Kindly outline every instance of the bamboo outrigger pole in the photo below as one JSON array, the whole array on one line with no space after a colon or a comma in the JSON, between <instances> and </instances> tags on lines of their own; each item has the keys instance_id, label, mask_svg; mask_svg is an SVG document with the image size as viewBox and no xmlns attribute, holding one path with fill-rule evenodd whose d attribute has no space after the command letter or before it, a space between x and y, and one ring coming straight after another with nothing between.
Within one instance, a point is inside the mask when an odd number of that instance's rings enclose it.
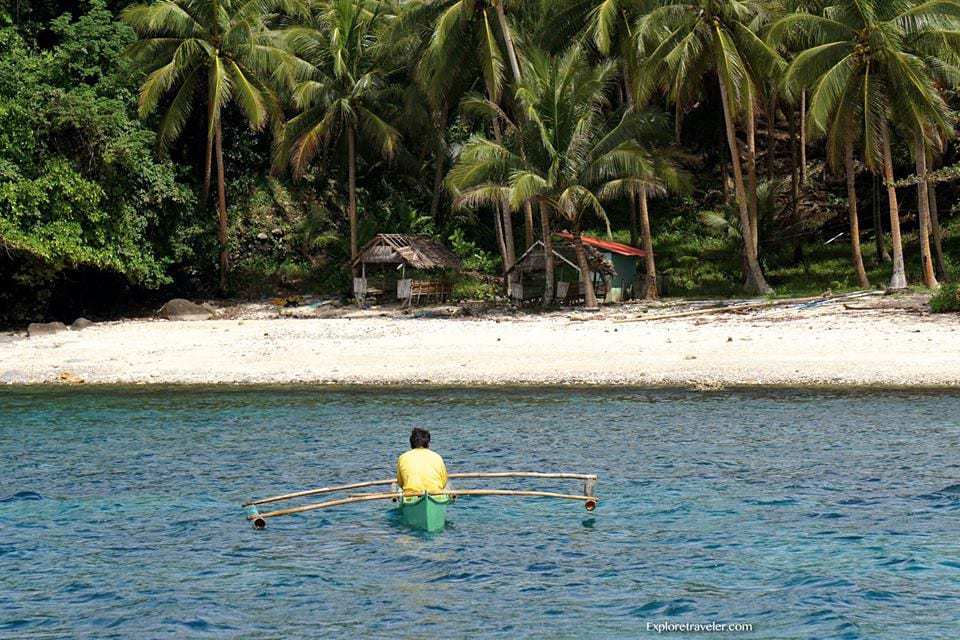
<instances>
[{"instance_id":1,"label":"bamboo outrigger pole","mask_svg":"<svg viewBox=\"0 0 960 640\"><path fill-rule=\"evenodd\" d=\"M394 483L395 479L371 481L306 490L246 502L242 506L247 507L277 502L304 497L379 486L388 486ZM596 483L597 475L564 473L528 472L509 472L468 472L449 474L449 479L482 478L518 478L525 477L549 479L567 479L582 480L586 483Z\"/></svg>"},{"instance_id":2,"label":"bamboo outrigger pole","mask_svg":"<svg viewBox=\"0 0 960 640\"><path fill-rule=\"evenodd\" d=\"M246 507L272 503L282 501L303 497L339 492L378 486L387 486L397 481L395 478L387 480L369 481L344 485L319 488L280 495L246 502L243 506Z\"/></svg>"},{"instance_id":3,"label":"bamboo outrigger pole","mask_svg":"<svg viewBox=\"0 0 960 640\"><path fill-rule=\"evenodd\" d=\"M355 503L383 500L401 500L404 496L403 492L396 488L395 479L361 482L320 488L284 494L246 502L243 506L247 509L247 520L251 520L256 528L265 528L267 518L300 513ZM582 501L589 512L596 508L598 499L593 493L598 476L590 474L506 471L508 472L468 472L449 474L449 479L484 478L525 478L582 480L584 484L584 495L579 495L542 491L494 489L477 489L447 490L424 495L453 497L462 496L495 496L546 497L560 499ZM387 485L391 485L392 491L382 493L370 493L349 495L343 498L261 513L257 510L257 505L269 504L298 498Z\"/></svg>"},{"instance_id":4,"label":"bamboo outrigger pole","mask_svg":"<svg viewBox=\"0 0 960 640\"><path fill-rule=\"evenodd\" d=\"M266 519L281 516L295 514L349 504L372 501L387 500L397 500L404 496L401 492L389 492L349 496L345 498L300 506L263 513L257 512L253 504L246 520L253 521L255 527L264 528ZM436 497L447 496L451 497L464 496L505 496L528 497L545 497L578 501L583 501L586 509L592 512L596 507L599 499L592 495L563 494L554 492L518 490L474 489L454 490L425 494Z\"/></svg>"}]
</instances>

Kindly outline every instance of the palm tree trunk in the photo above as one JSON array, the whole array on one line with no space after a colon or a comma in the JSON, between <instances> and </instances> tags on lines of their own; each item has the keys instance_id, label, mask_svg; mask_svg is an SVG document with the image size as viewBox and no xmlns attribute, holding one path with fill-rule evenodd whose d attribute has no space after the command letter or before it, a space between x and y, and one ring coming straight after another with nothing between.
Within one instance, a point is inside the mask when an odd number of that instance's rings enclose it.
<instances>
[{"instance_id":1,"label":"palm tree trunk","mask_svg":"<svg viewBox=\"0 0 960 640\"><path fill-rule=\"evenodd\" d=\"M934 271L930 240L930 233L931 219L929 203L929 193L927 177L927 152L925 140L921 134L916 141L916 169L919 180L917 187L918 193L918 207L920 222L919 228L922 269L922 276L924 285L929 288L939 287Z\"/></svg>"},{"instance_id":2,"label":"palm tree trunk","mask_svg":"<svg viewBox=\"0 0 960 640\"><path fill-rule=\"evenodd\" d=\"M637 247L639 238L637 207L637 198L633 195L628 196L629 212L629 222L630 244ZM623 83L626 102L629 108L633 107L635 103L635 99L633 89L633 85L629 63L625 60L623 66ZM676 135L678 144L679 144L681 132L680 127L681 107L678 99L676 106Z\"/></svg>"},{"instance_id":3,"label":"palm tree trunk","mask_svg":"<svg viewBox=\"0 0 960 640\"><path fill-rule=\"evenodd\" d=\"M906 289L908 284L906 278L901 234L898 202L895 183L892 155L888 127L884 124L882 134L882 140L884 167L884 179L888 195L890 215L891 237L893 249L893 270L889 288L893 290Z\"/></svg>"},{"instance_id":4,"label":"palm tree trunk","mask_svg":"<svg viewBox=\"0 0 960 640\"><path fill-rule=\"evenodd\" d=\"M740 163L739 153L732 113L732 109L726 85L721 75L719 81L727 139L733 168L737 201L740 214L741 230L746 250L746 288L753 292L763 294L772 293L772 289L766 281L759 264L752 240L752 229L747 196Z\"/></svg>"},{"instance_id":5,"label":"palm tree trunk","mask_svg":"<svg viewBox=\"0 0 960 640\"><path fill-rule=\"evenodd\" d=\"M645 278L644 299L649 300L653 300L658 299L659 295L657 283L657 277L648 206L648 199L646 191L642 191L639 197L640 205L640 214L642 233L642 239L643 249L646 254L644 259L645 269Z\"/></svg>"},{"instance_id":6,"label":"palm tree trunk","mask_svg":"<svg viewBox=\"0 0 960 640\"><path fill-rule=\"evenodd\" d=\"M598 309L598 305L592 279L592 275L587 258L585 249L583 245L579 220L575 220L573 225L574 241L574 247L579 269L581 272L581 279L584 284L584 293L585 307L588 309Z\"/></svg>"},{"instance_id":7,"label":"palm tree trunk","mask_svg":"<svg viewBox=\"0 0 960 640\"><path fill-rule=\"evenodd\" d=\"M225 173L222 149L222 124L218 121L216 126L215 141L217 164L218 194L218 238L220 246L219 268L220 266L219 285L221 293L225 293L227 288L227 276L229 268L228 226L225 187Z\"/></svg>"},{"instance_id":8,"label":"palm tree trunk","mask_svg":"<svg viewBox=\"0 0 960 640\"><path fill-rule=\"evenodd\" d=\"M506 204L500 204L499 211L501 218L503 244L502 245L505 271L512 267L516 260L515 247L511 212ZM502 144L502 136L500 126L498 120L494 116L493 125L493 129L495 140L498 144Z\"/></svg>"},{"instance_id":9,"label":"palm tree trunk","mask_svg":"<svg viewBox=\"0 0 960 640\"><path fill-rule=\"evenodd\" d=\"M503 0L498 0L495 5L498 20L505 43L512 71L516 82L521 81L521 74L516 53L512 34L507 21L503 4Z\"/></svg>"},{"instance_id":10,"label":"palm tree trunk","mask_svg":"<svg viewBox=\"0 0 960 640\"><path fill-rule=\"evenodd\" d=\"M791 146L791 192L792 214L794 223L798 222L799 216L800 182L799 159L799 146L797 138L797 108L792 105L788 116L789 124L789 134Z\"/></svg>"},{"instance_id":11,"label":"palm tree trunk","mask_svg":"<svg viewBox=\"0 0 960 640\"><path fill-rule=\"evenodd\" d=\"M431 218L434 222L434 226L438 229L442 226L442 222L440 214L440 208L443 186L443 181L445 169L445 159L442 154L438 152L435 161L434 188L431 206Z\"/></svg>"},{"instance_id":12,"label":"palm tree trunk","mask_svg":"<svg viewBox=\"0 0 960 640\"><path fill-rule=\"evenodd\" d=\"M758 234L758 204L757 197L758 184L756 162L756 111L754 101L753 87L747 86L747 102L745 115L747 140L747 164L749 209L751 228L750 238L753 245L754 254L759 255Z\"/></svg>"},{"instance_id":13,"label":"palm tree trunk","mask_svg":"<svg viewBox=\"0 0 960 640\"><path fill-rule=\"evenodd\" d=\"M801 185L806 186L808 181L807 162L807 141L806 128L807 106L807 99L806 90L801 91L800 118L800 158L801 180Z\"/></svg>"},{"instance_id":14,"label":"palm tree trunk","mask_svg":"<svg viewBox=\"0 0 960 640\"><path fill-rule=\"evenodd\" d=\"M522 76L518 61L513 37L505 13L502 0L495 3L495 7L498 21L505 42L512 73L514 77L515 84L522 80ZM525 240L525 249L534 243L534 220L532 206L529 202L524 204ZM512 224L508 223L505 227L508 236L512 236Z\"/></svg>"},{"instance_id":15,"label":"palm tree trunk","mask_svg":"<svg viewBox=\"0 0 960 640\"><path fill-rule=\"evenodd\" d=\"M675 141L678 146L682 144L683 111L680 100L677 100L675 107Z\"/></svg>"},{"instance_id":16,"label":"palm tree trunk","mask_svg":"<svg viewBox=\"0 0 960 640\"><path fill-rule=\"evenodd\" d=\"M356 199L356 145L355 132L352 125L348 125L347 130L348 154L348 213L350 228L351 266L356 276L356 266L353 264L359 254L358 237L358 221Z\"/></svg>"},{"instance_id":17,"label":"palm tree trunk","mask_svg":"<svg viewBox=\"0 0 960 640\"><path fill-rule=\"evenodd\" d=\"M858 215L858 204L856 188L856 180L853 147L852 140L847 139L845 146L845 162L849 209L850 227L853 265L861 288L869 288L870 284L866 274L862 256Z\"/></svg>"},{"instance_id":18,"label":"palm tree trunk","mask_svg":"<svg viewBox=\"0 0 960 640\"><path fill-rule=\"evenodd\" d=\"M768 109L767 148L767 161L766 165L767 175L767 180L772 183L774 179L775 175L776 137L776 124L777 102L776 93L771 93Z\"/></svg>"},{"instance_id":19,"label":"palm tree trunk","mask_svg":"<svg viewBox=\"0 0 960 640\"><path fill-rule=\"evenodd\" d=\"M507 253L507 258L511 267L516 263L516 257L515 240L513 231L512 218L511 212L508 206L504 203L502 210L504 237L504 242Z\"/></svg>"},{"instance_id":20,"label":"palm tree trunk","mask_svg":"<svg viewBox=\"0 0 960 640\"><path fill-rule=\"evenodd\" d=\"M534 215L532 206L528 201L524 206L525 234L525 239L524 250L525 250L534 244L535 240L534 223Z\"/></svg>"},{"instance_id":21,"label":"palm tree trunk","mask_svg":"<svg viewBox=\"0 0 960 640\"><path fill-rule=\"evenodd\" d=\"M725 206L730 204L729 174L727 164L727 163L721 159L721 172L723 196L723 203Z\"/></svg>"},{"instance_id":22,"label":"palm tree trunk","mask_svg":"<svg viewBox=\"0 0 960 640\"><path fill-rule=\"evenodd\" d=\"M209 197L211 183L213 159L215 131L213 134L207 136L207 141L205 157L205 169L202 196L203 202L206 203Z\"/></svg>"},{"instance_id":23,"label":"palm tree trunk","mask_svg":"<svg viewBox=\"0 0 960 640\"><path fill-rule=\"evenodd\" d=\"M928 193L931 224L931 228L933 239L936 273L937 277L942 281L946 282L949 278L945 262L942 243L943 239L942 229L939 222L939 209L937 199L936 185L933 181L928 183Z\"/></svg>"},{"instance_id":24,"label":"palm tree trunk","mask_svg":"<svg viewBox=\"0 0 960 640\"><path fill-rule=\"evenodd\" d=\"M439 229L442 225L440 209L443 189L443 181L446 164L446 157L442 137L446 131L448 118L447 114L447 110L444 104L438 111L437 123L441 138L436 150L434 182L434 187L431 205L431 218L434 222L435 227Z\"/></svg>"},{"instance_id":25,"label":"palm tree trunk","mask_svg":"<svg viewBox=\"0 0 960 640\"><path fill-rule=\"evenodd\" d=\"M502 219L500 213L500 205L497 205L494 210L494 222L495 236L502 258L506 289L509 295L509 282L507 279L507 272L509 268L506 257L507 253L504 238L502 223Z\"/></svg>"},{"instance_id":26,"label":"palm tree trunk","mask_svg":"<svg viewBox=\"0 0 960 640\"><path fill-rule=\"evenodd\" d=\"M880 198L879 181L878 177L875 173L872 177L873 197L872 199L873 205L874 227L876 252L875 264L878 266L890 261L890 257L885 247L883 226L882 225L882 216L880 210Z\"/></svg>"},{"instance_id":27,"label":"palm tree trunk","mask_svg":"<svg viewBox=\"0 0 960 640\"><path fill-rule=\"evenodd\" d=\"M544 306L550 306L553 302L555 294L555 261L553 253L553 247L549 205L541 203L540 210L541 232L544 246L545 280L545 285L543 301Z\"/></svg>"}]
</instances>

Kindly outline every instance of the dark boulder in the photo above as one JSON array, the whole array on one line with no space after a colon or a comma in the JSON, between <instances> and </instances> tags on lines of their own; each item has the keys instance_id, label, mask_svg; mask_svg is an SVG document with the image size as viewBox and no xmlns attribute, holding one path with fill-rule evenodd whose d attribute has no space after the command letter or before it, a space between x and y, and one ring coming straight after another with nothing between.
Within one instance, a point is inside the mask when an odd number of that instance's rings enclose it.
<instances>
[{"instance_id":1,"label":"dark boulder","mask_svg":"<svg viewBox=\"0 0 960 640\"><path fill-rule=\"evenodd\" d=\"M35 337L63 332L68 330L65 324L61 322L52 322L48 323L32 323L28 325L27 333L29 337Z\"/></svg>"},{"instance_id":2,"label":"dark boulder","mask_svg":"<svg viewBox=\"0 0 960 640\"><path fill-rule=\"evenodd\" d=\"M164 304L158 313L159 317L169 320L180 321L188 321L207 320L213 315L209 309L184 299L173 299Z\"/></svg>"}]
</instances>

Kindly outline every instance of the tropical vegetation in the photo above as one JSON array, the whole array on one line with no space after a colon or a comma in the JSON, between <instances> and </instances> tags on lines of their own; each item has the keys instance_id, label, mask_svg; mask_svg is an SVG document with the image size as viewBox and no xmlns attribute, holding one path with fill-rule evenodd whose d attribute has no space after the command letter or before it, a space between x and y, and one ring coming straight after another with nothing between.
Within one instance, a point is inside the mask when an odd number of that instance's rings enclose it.
<instances>
[{"instance_id":1,"label":"tropical vegetation","mask_svg":"<svg viewBox=\"0 0 960 640\"><path fill-rule=\"evenodd\" d=\"M570 231L581 262L583 234L605 235L647 250L635 290L640 296L782 294L819 289L922 286L932 289L955 277L958 80L960 76L960 0L82 0L0 1L0 322L84 312L108 314L124 304L147 304L168 294L256 296L279 291L349 294L352 258L377 231L433 235L462 255L477 283L504 276L522 253L539 239L549 246L557 231ZM548 274L543 303L553 304L554 285ZM489 290L463 282L457 291Z\"/></svg>"}]
</instances>

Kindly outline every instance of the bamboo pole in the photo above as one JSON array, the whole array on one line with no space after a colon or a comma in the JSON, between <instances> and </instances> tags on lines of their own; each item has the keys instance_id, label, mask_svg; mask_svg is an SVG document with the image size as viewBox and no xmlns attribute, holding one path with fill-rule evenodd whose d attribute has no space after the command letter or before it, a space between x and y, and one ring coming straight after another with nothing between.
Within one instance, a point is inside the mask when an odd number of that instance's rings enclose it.
<instances>
[{"instance_id":1,"label":"bamboo pole","mask_svg":"<svg viewBox=\"0 0 960 640\"><path fill-rule=\"evenodd\" d=\"M466 490L453 490L434 493L430 493L431 496L506 496L529 497L547 497L561 499L589 502L595 502L599 499L594 496L585 495L565 494L553 492L539 491L515 490L485 489L468 489Z\"/></svg>"},{"instance_id":2,"label":"bamboo pole","mask_svg":"<svg viewBox=\"0 0 960 640\"><path fill-rule=\"evenodd\" d=\"M597 476L588 474L561 473L538 472L469 472L449 474L448 477L452 479L465 478L503 478L522 477L554 479L593 480L597 480Z\"/></svg>"},{"instance_id":3,"label":"bamboo pole","mask_svg":"<svg viewBox=\"0 0 960 640\"><path fill-rule=\"evenodd\" d=\"M452 490L426 494L434 497L447 496L451 497L464 496L503 496L526 497L545 497L579 501L583 501L588 510L594 510L599 499L595 496L567 494L552 492L538 491L485 489ZM358 495L340 499L282 509L264 513L252 513L247 516L247 520L262 522L269 518L301 513L361 502L398 499L402 494L392 492ZM406 497L418 497L416 495Z\"/></svg>"},{"instance_id":4,"label":"bamboo pole","mask_svg":"<svg viewBox=\"0 0 960 640\"><path fill-rule=\"evenodd\" d=\"M389 479L318 488L249 501L243 504L244 507L266 504L298 498L377 486L387 486L397 481L394 479ZM498 478L525 477L551 479L597 480L597 476L593 475L566 473L527 472L465 472L451 474L447 477L451 479L478 478Z\"/></svg>"},{"instance_id":5,"label":"bamboo pole","mask_svg":"<svg viewBox=\"0 0 960 640\"><path fill-rule=\"evenodd\" d=\"M378 486L387 486L397 481L394 477L388 480L369 481L351 484L319 488L280 495L251 501L244 503L243 507L266 504L298 498L363 488Z\"/></svg>"},{"instance_id":6,"label":"bamboo pole","mask_svg":"<svg viewBox=\"0 0 960 640\"><path fill-rule=\"evenodd\" d=\"M265 519L275 517L300 513L343 505L362 502L393 499L397 498L400 494L391 492L389 493L383 493L354 496L340 499L277 510L265 513L251 514L247 516L247 520Z\"/></svg>"},{"instance_id":7,"label":"bamboo pole","mask_svg":"<svg viewBox=\"0 0 960 640\"><path fill-rule=\"evenodd\" d=\"M434 492L426 494L433 497L440 497L447 496L451 497L466 496L509 496L532 497L547 497L582 501L597 500L596 496L590 495L567 494L534 490L511 490L489 489L452 489L438 492ZM367 494L353 494L348 498L370 498L383 496L379 493L371 493ZM398 492L392 495L396 498L416 498L425 494L405 494Z\"/></svg>"}]
</instances>

